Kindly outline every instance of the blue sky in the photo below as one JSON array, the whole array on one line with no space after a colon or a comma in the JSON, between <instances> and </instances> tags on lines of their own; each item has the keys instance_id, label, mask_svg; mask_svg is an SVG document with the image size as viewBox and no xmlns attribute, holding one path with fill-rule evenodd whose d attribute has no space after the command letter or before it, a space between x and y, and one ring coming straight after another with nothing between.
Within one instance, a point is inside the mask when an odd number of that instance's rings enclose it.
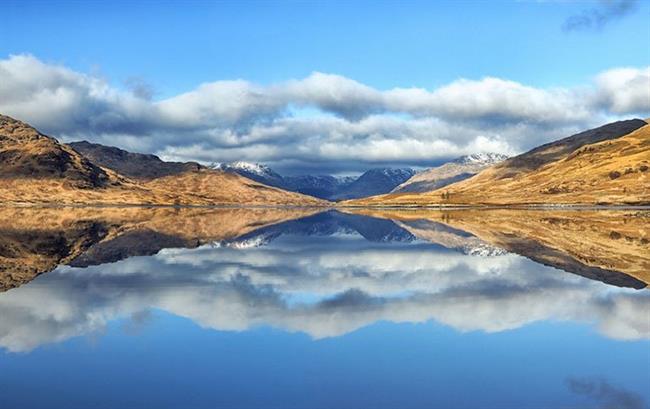
<instances>
[{"instance_id":1,"label":"blue sky","mask_svg":"<svg viewBox=\"0 0 650 409\"><path fill-rule=\"evenodd\" d=\"M432 88L461 77L478 79L484 76L497 76L537 86L562 86L580 83L596 73L615 66L641 66L650 64L650 2L639 2L635 12L611 23L601 30L563 31L561 26L568 17L582 12L600 2L489 2L470 1L464 2L393 2L389 1L347 2L148 2L132 5L125 2L49 2L9 1L9 21L3 21L1 49L3 56L28 52L44 60L58 62L80 71L98 71L117 82L136 75L153 83L163 97L182 92L203 82L241 78L255 82L268 83L307 76L313 71L337 73L378 88L418 86Z\"/></svg>"},{"instance_id":2,"label":"blue sky","mask_svg":"<svg viewBox=\"0 0 650 409\"><path fill-rule=\"evenodd\" d=\"M118 92L134 86L158 102L197 89L200 84L239 79L264 87L307 78L314 72L336 75L382 91L398 88L420 88L432 91L462 79L478 81L489 76L544 90L590 87L596 75L621 66L643 69L650 65L650 1L589 2L531 1L509 2L393 2L389 1L273 2L107 2L13 1L3 2L3 23L0 27L0 60L26 54L49 66L63 67L75 73L100 79ZM264 149L229 151L223 152L224 143L209 158L179 151L180 139L170 142L169 138L157 137L166 130L150 129L145 137L127 132L111 135L104 129L75 129L53 126L42 115L0 104L0 109L19 116L63 137L94 139L134 149L154 151L170 157L204 160L236 159L259 160L292 167ZM537 138L527 143L513 141L503 129L491 133L483 126L487 138L500 136L508 141L502 150L519 151L540 142ZM647 111L644 103L634 109L592 115L592 121L574 122L572 130L616 116ZM354 158L370 165L384 163L423 164L425 160L405 156L398 159L380 156L374 159ZM469 135L445 156L468 151ZM570 129L565 122L544 138L558 137ZM570 31L565 28L568 18L581 19L582 25ZM196 147L206 142L195 135L189 138ZM241 132L242 126L228 128L229 132ZM317 160L333 162L320 153ZM140 122L128 128L143 128ZM243 140L237 148L249 147ZM312 107L300 101L301 108ZM208 128L216 129L213 121Z\"/></svg>"}]
</instances>

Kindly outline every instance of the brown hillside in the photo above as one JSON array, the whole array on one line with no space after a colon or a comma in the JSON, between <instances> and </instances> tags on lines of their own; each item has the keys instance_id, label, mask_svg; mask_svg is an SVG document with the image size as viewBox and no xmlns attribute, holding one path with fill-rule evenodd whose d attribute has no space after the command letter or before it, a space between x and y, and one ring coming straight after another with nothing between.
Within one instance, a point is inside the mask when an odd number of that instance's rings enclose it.
<instances>
[{"instance_id":1,"label":"brown hillside","mask_svg":"<svg viewBox=\"0 0 650 409\"><path fill-rule=\"evenodd\" d=\"M103 186L109 183L109 175L102 169L95 165L68 146L59 143L56 139L46 136L24 123L0 114L0 179L65 179L68 185L80 188L90 188Z\"/></svg>"},{"instance_id":2,"label":"brown hillside","mask_svg":"<svg viewBox=\"0 0 650 409\"><path fill-rule=\"evenodd\" d=\"M443 187L469 178L483 170L500 162L508 158L504 155L494 154L490 154L484 159L472 160L472 156L465 156L437 167L432 168L416 174L405 182L393 189L390 193L420 193L432 191Z\"/></svg>"},{"instance_id":3,"label":"brown hillside","mask_svg":"<svg viewBox=\"0 0 650 409\"><path fill-rule=\"evenodd\" d=\"M485 170L473 177L438 190L421 194L391 194L348 202L353 205L515 205L542 204L650 204L650 125L640 119L614 123L549 144L541 146L529 152L510 159Z\"/></svg>"},{"instance_id":4,"label":"brown hillside","mask_svg":"<svg viewBox=\"0 0 650 409\"><path fill-rule=\"evenodd\" d=\"M124 176L135 179L150 179L183 173L189 171L205 168L196 162L170 162L162 161L158 156L151 154L132 153L115 147L101 145L84 141L73 142L68 145L94 163L102 167L110 169Z\"/></svg>"},{"instance_id":5,"label":"brown hillside","mask_svg":"<svg viewBox=\"0 0 650 409\"><path fill-rule=\"evenodd\" d=\"M306 195L285 191L281 189L268 186L236 174L215 170L204 169L197 171L159 178L143 184L144 187L158 194L168 196L168 195L177 196L177 203L184 204L211 204L215 203L234 204L281 205L324 205L325 201Z\"/></svg>"},{"instance_id":6,"label":"brown hillside","mask_svg":"<svg viewBox=\"0 0 650 409\"><path fill-rule=\"evenodd\" d=\"M308 196L269 187L241 176L204 168L190 164L182 164L181 168L197 169L178 173L180 167L173 165L164 169L170 173L176 173L151 181L130 179L112 170L100 167L70 147L40 133L29 125L5 116L0 116L0 204L6 205L56 204L61 205L121 205L125 204L190 205L326 205L325 201Z\"/></svg>"}]
</instances>

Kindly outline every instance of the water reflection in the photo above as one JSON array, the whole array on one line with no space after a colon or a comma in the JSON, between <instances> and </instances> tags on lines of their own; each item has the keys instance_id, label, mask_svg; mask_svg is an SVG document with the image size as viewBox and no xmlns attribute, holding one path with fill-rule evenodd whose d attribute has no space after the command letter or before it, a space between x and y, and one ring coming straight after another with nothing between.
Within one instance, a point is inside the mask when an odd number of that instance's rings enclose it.
<instances>
[{"instance_id":1,"label":"water reflection","mask_svg":"<svg viewBox=\"0 0 650 409\"><path fill-rule=\"evenodd\" d=\"M202 244L240 236L256 229L286 220L313 214L316 210L304 209L241 209L235 208L211 209L133 208L0 208L0 291L10 289L30 281L40 274L51 271L59 265L73 263L80 266L113 262L133 256L152 255L164 248L171 247L193 248Z\"/></svg>"},{"instance_id":2,"label":"water reflection","mask_svg":"<svg viewBox=\"0 0 650 409\"><path fill-rule=\"evenodd\" d=\"M205 328L236 332L267 325L287 331L305 333L316 339L339 336L380 321L415 323L433 320L461 331L497 332L517 328L540 320L594 323L601 334L609 338L629 340L650 338L650 296L646 290L648 264L648 214L639 211L586 213L568 212L419 212L348 214L332 211L316 214L312 210L242 209L106 209L32 210L22 209L3 216L0 262L5 289L17 287L0 295L0 346L10 351L28 351L39 346L99 331L116 318L129 317L136 328L153 308L188 318ZM25 285L43 272L48 273Z\"/></svg>"},{"instance_id":3,"label":"water reflection","mask_svg":"<svg viewBox=\"0 0 650 409\"><path fill-rule=\"evenodd\" d=\"M614 285L639 289L647 286L650 280L650 210L615 211L611 210L590 211L584 210L544 211L495 209L489 210L436 211L429 210L372 212L375 216L392 219L419 237L436 242L443 240L436 227L441 223L464 231L505 250L519 254L540 263Z\"/></svg>"}]
</instances>

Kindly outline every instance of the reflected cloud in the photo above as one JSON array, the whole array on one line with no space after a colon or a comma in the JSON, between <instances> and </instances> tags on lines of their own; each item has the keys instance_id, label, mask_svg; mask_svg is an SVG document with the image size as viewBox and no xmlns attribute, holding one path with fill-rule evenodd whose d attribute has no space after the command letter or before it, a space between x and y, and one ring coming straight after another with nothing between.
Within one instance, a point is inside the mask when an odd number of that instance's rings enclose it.
<instances>
[{"instance_id":1,"label":"reflected cloud","mask_svg":"<svg viewBox=\"0 0 650 409\"><path fill-rule=\"evenodd\" d=\"M112 211L63 215L52 210L31 219L15 215L14 233L3 235L2 263L5 269L19 264L20 259L37 260L52 271L30 283L0 294L0 346L10 351L24 351L81 335L101 332L110 321L126 318L125 331L135 334L148 322L152 308L187 318L205 328L238 332L264 325L307 334L316 339L340 336L380 321L419 323L433 320L461 331L496 332L515 329L539 321L566 321L595 325L602 335L621 340L650 339L650 293L608 285L591 273L600 271L609 242L601 240L598 257L582 257L546 240L538 223L564 229L564 241L577 228L584 243L591 243L588 226L601 226L609 218L616 221L620 237L612 237L623 257L611 261L608 267L633 272L645 263L635 250L645 244L631 235L646 228L618 214L594 217L571 215L575 227L567 226L566 215L540 215L487 212L389 214L382 218L329 212L314 214L296 209L287 213L269 209L161 209ZM522 224L537 232L523 231ZM567 275L557 267L576 273Z\"/></svg>"},{"instance_id":2,"label":"reflected cloud","mask_svg":"<svg viewBox=\"0 0 650 409\"><path fill-rule=\"evenodd\" d=\"M270 326L292 332L303 332L316 339L339 336L379 321L419 323L433 320L461 331L495 332L513 329L541 320L595 323L604 336L619 339L646 339L650 337L649 323L643 312L650 309L649 293L620 289L558 271L512 254L484 258L462 254L431 244L373 243L351 234L343 247L340 236L327 236L317 245L310 241L272 242L268 246L243 250L205 245L195 249L168 249L149 257L135 257L110 264L85 268L61 267L31 283L3 294L0 298L0 345L11 351L28 351L40 345L100 331L108 322L120 318L139 317L152 309L159 309L190 319L204 328L231 331L242 331L261 326Z\"/></svg>"}]
</instances>

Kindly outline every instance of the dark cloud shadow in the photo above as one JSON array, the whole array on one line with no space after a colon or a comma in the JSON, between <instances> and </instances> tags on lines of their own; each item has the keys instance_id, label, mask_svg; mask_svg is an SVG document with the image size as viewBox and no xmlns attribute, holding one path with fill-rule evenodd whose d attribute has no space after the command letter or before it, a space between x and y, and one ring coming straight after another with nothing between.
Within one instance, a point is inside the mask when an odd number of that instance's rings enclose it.
<instances>
[{"instance_id":1,"label":"dark cloud shadow","mask_svg":"<svg viewBox=\"0 0 650 409\"><path fill-rule=\"evenodd\" d=\"M594 30L599 31L612 21L622 18L636 11L638 0L601 0L597 6L584 10L580 13L571 16L566 19L562 26L563 32L568 32L584 30Z\"/></svg>"},{"instance_id":2,"label":"dark cloud shadow","mask_svg":"<svg viewBox=\"0 0 650 409\"><path fill-rule=\"evenodd\" d=\"M598 408L607 409L642 409L647 408L641 396L634 392L618 386L613 385L604 379L598 378L577 378L571 377L566 380L567 387L573 393L584 396L598 403Z\"/></svg>"}]
</instances>

